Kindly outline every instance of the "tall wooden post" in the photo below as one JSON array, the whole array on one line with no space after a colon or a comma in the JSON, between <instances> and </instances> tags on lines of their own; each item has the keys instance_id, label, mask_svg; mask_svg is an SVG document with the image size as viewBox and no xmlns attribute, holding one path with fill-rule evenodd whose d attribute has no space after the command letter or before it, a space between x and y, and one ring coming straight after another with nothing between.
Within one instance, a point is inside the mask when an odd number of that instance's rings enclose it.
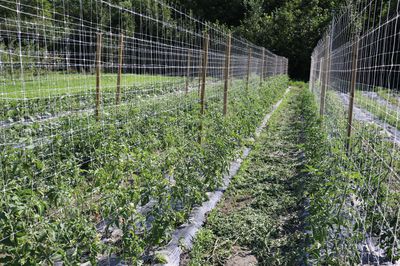
<instances>
[{"instance_id":1,"label":"tall wooden post","mask_svg":"<svg viewBox=\"0 0 400 266\"><path fill-rule=\"evenodd\" d=\"M278 72L280 76L282 73L282 65L281 61L282 63L282 58L279 58L278 63L279 61L278 66L279 72Z\"/></svg>"},{"instance_id":2,"label":"tall wooden post","mask_svg":"<svg viewBox=\"0 0 400 266\"><path fill-rule=\"evenodd\" d=\"M199 98L201 96L201 92L202 78L202 64L203 64L202 62L204 56L203 54L203 57L199 56L201 57L199 58L203 58L200 60L199 65L198 82L198 94Z\"/></svg>"},{"instance_id":3,"label":"tall wooden post","mask_svg":"<svg viewBox=\"0 0 400 266\"><path fill-rule=\"evenodd\" d=\"M332 51L332 43L333 39L329 36L327 46L328 44L328 52L327 61L328 59L327 65L327 69L326 80L327 84L329 84L331 75L331 61L332 55L331 57Z\"/></svg>"},{"instance_id":4,"label":"tall wooden post","mask_svg":"<svg viewBox=\"0 0 400 266\"><path fill-rule=\"evenodd\" d=\"M209 35L207 34L206 33L204 37L203 50L203 56L202 65L201 84L201 93L200 97L201 97L200 101L201 105L201 114L203 115L205 112L205 87L207 74L208 60L208 53L209 39Z\"/></svg>"},{"instance_id":5,"label":"tall wooden post","mask_svg":"<svg viewBox=\"0 0 400 266\"><path fill-rule=\"evenodd\" d=\"M285 62L283 57L281 60L281 63L282 75L285 75Z\"/></svg>"},{"instance_id":6,"label":"tall wooden post","mask_svg":"<svg viewBox=\"0 0 400 266\"><path fill-rule=\"evenodd\" d=\"M309 84L309 89L312 93L313 89L313 83L314 75L313 71L314 67L314 59L312 55L311 57L310 73Z\"/></svg>"},{"instance_id":7,"label":"tall wooden post","mask_svg":"<svg viewBox=\"0 0 400 266\"><path fill-rule=\"evenodd\" d=\"M327 81L328 73L329 53L329 49L328 44L329 46L329 41L330 37L328 35L325 41L325 43L324 50L325 48L325 57L323 62L322 73L321 72L322 78L321 86L320 103L320 116L322 117L324 116L325 108L325 102L326 92L328 80Z\"/></svg>"},{"instance_id":8,"label":"tall wooden post","mask_svg":"<svg viewBox=\"0 0 400 266\"><path fill-rule=\"evenodd\" d=\"M319 63L319 70L318 81L321 87L322 81L321 83L322 79L323 65L324 59L322 56Z\"/></svg>"},{"instance_id":9,"label":"tall wooden post","mask_svg":"<svg viewBox=\"0 0 400 266\"><path fill-rule=\"evenodd\" d=\"M288 66L289 68L288 63L288 59L285 59L285 74L288 75Z\"/></svg>"},{"instance_id":10,"label":"tall wooden post","mask_svg":"<svg viewBox=\"0 0 400 266\"><path fill-rule=\"evenodd\" d=\"M209 38L209 35L205 33L204 35L203 52L202 68L201 77L201 81L200 102L200 106L201 104L200 110L201 118L205 113L205 89L207 73L208 59ZM199 138L199 143L202 143L202 138L203 124L201 119L200 123Z\"/></svg>"},{"instance_id":11,"label":"tall wooden post","mask_svg":"<svg viewBox=\"0 0 400 266\"><path fill-rule=\"evenodd\" d=\"M97 36L96 58L96 105L95 114L97 122L100 118L100 110L101 92L101 76L100 78L101 72L101 60L102 40L102 33L98 33Z\"/></svg>"},{"instance_id":12,"label":"tall wooden post","mask_svg":"<svg viewBox=\"0 0 400 266\"><path fill-rule=\"evenodd\" d=\"M232 63L232 57L230 60L230 68L229 83L230 87L234 86L233 85L234 71L234 63ZM235 62L234 60L233 62Z\"/></svg>"},{"instance_id":13,"label":"tall wooden post","mask_svg":"<svg viewBox=\"0 0 400 266\"><path fill-rule=\"evenodd\" d=\"M124 40L124 36L122 33L120 36L119 43L118 66L117 81L116 100L116 105L119 105L120 103L121 85L122 68L123 64L123 54Z\"/></svg>"},{"instance_id":14,"label":"tall wooden post","mask_svg":"<svg viewBox=\"0 0 400 266\"><path fill-rule=\"evenodd\" d=\"M357 36L353 45L352 58L352 67L351 78L351 82L349 90L349 96L348 117L348 124L347 133L346 148L348 154L350 150L350 149L353 119L354 100L355 92L357 77L358 58L359 42L359 37Z\"/></svg>"},{"instance_id":15,"label":"tall wooden post","mask_svg":"<svg viewBox=\"0 0 400 266\"><path fill-rule=\"evenodd\" d=\"M224 93L223 112L224 116L228 115L227 114L228 96L229 79L230 69L231 45L231 35L229 35L227 40L226 49L225 59L224 78Z\"/></svg>"},{"instance_id":16,"label":"tall wooden post","mask_svg":"<svg viewBox=\"0 0 400 266\"><path fill-rule=\"evenodd\" d=\"M248 90L249 86L250 72L251 62L252 50L250 47L248 50L248 58L247 73L246 86L246 90Z\"/></svg>"},{"instance_id":17,"label":"tall wooden post","mask_svg":"<svg viewBox=\"0 0 400 266\"><path fill-rule=\"evenodd\" d=\"M8 54L10 66L10 77L13 84L15 84L14 81L15 83L13 75L14 70L13 67L12 52L11 48L9 48L9 52ZM10 47L10 44L9 45Z\"/></svg>"},{"instance_id":18,"label":"tall wooden post","mask_svg":"<svg viewBox=\"0 0 400 266\"><path fill-rule=\"evenodd\" d=\"M187 65L186 76L185 93L187 94L189 91L190 73L191 61L191 51L192 50L188 49L187 60Z\"/></svg>"},{"instance_id":19,"label":"tall wooden post","mask_svg":"<svg viewBox=\"0 0 400 266\"><path fill-rule=\"evenodd\" d=\"M262 56L261 69L260 80L260 84L261 86L264 80L264 72L265 56L265 50L266 49L262 48Z\"/></svg>"}]
</instances>

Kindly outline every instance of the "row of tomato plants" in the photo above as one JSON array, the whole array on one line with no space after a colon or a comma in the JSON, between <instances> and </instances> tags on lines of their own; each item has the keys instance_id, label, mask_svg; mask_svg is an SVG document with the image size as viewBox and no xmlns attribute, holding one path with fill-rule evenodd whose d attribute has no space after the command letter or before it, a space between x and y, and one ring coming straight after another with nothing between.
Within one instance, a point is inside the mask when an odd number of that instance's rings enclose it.
<instances>
[{"instance_id":1,"label":"row of tomato plants","mask_svg":"<svg viewBox=\"0 0 400 266\"><path fill-rule=\"evenodd\" d=\"M19 122L32 122L43 119L61 115L67 112L78 112L82 110L94 109L96 99L95 95L97 91L93 90L82 93L76 93L55 95L46 97L26 98L4 98L0 100L0 124L6 125ZM141 97L152 97L182 90L185 86L181 80L178 79L170 81L161 81L155 84L133 85L124 87L121 96L121 101L126 103L137 99ZM116 100L116 94L109 91L101 93L101 105L106 107L114 105ZM67 81L65 86L68 86Z\"/></svg>"},{"instance_id":2,"label":"row of tomato plants","mask_svg":"<svg viewBox=\"0 0 400 266\"><path fill-rule=\"evenodd\" d=\"M285 76L269 78L259 87L244 88L243 83L230 89L229 113L227 117L222 116L222 89L219 85L208 90L207 109L205 116L200 116L197 91L185 95L172 95L154 99L104 109L99 123L91 116L64 117L43 123L38 122L8 131L9 143L15 142L24 137L22 130L36 137L45 136L48 141L37 142L30 146L17 147L13 145L3 145L0 149L0 160L3 192L0 203L0 263L26 264L51 263L62 261L67 264L73 264L88 260L94 263L103 255L115 254L134 263L141 259L153 247L167 242L174 228L186 220L192 208L206 199L206 192L213 190L219 186L230 161L234 157L246 138L251 137L262 116L284 93L288 80ZM198 143L200 121L202 125L202 144ZM141 206L150 206L147 212L140 212ZM76 128L76 133L66 134L72 131Z\"/></svg>"},{"instance_id":3,"label":"row of tomato plants","mask_svg":"<svg viewBox=\"0 0 400 266\"><path fill-rule=\"evenodd\" d=\"M388 262L394 263L400 259L400 248L398 240L400 236L399 223L400 181L397 176L400 171L400 149L387 138L381 128L373 124L367 124L354 120L350 150L346 150L347 120L347 111L338 94L333 91L329 91L326 99L326 110L323 120L319 129L321 133L313 142L309 142L312 159L308 169L311 187L309 196L310 200L309 213L307 220L308 228L310 233L308 250L310 263L326 265L339 265L370 264ZM385 251L380 254L369 251L374 245L377 250Z\"/></svg>"}]
</instances>

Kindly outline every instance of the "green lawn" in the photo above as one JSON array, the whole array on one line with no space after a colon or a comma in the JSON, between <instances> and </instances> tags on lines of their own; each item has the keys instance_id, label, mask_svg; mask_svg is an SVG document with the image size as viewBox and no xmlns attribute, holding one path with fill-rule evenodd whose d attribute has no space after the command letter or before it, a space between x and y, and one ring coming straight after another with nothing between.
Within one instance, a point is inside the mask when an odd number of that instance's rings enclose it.
<instances>
[{"instance_id":1,"label":"green lawn","mask_svg":"<svg viewBox=\"0 0 400 266\"><path fill-rule=\"evenodd\" d=\"M96 75L78 74L72 74L52 73L39 76L33 76L25 77L23 81L19 80L14 82L8 79L0 80L0 98L25 98L48 97L67 94L78 94L83 93L85 94L94 92L96 88ZM183 83L185 78L179 77L172 77L153 75L146 75L124 74L121 80L121 90L134 87L140 87L153 85L159 85L162 83ZM117 74L103 74L101 77L101 92L113 92L116 90L117 78Z\"/></svg>"}]
</instances>

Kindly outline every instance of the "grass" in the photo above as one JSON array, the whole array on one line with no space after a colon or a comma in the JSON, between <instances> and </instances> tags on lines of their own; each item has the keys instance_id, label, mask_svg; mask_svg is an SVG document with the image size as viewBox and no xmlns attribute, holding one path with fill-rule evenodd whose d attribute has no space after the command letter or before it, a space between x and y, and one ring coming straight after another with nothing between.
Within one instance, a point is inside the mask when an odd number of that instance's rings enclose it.
<instances>
[{"instance_id":1,"label":"grass","mask_svg":"<svg viewBox=\"0 0 400 266\"><path fill-rule=\"evenodd\" d=\"M311 130L318 124L315 114L315 107L312 96L303 84L302 88L293 88L278 110L272 117L268 125L268 129L255 144L255 149L245 162L239 173L234 179L223 200L210 215L205 227L196 238L193 249L186 264L193 265L215 265L234 264L249 265L256 263L263 265L301 265L305 260L306 240L303 219L304 205L307 188L311 184L302 171L307 161L305 156L313 143L317 131Z\"/></svg>"},{"instance_id":2,"label":"grass","mask_svg":"<svg viewBox=\"0 0 400 266\"><path fill-rule=\"evenodd\" d=\"M88 74L73 74L50 73L37 76L32 75L25 77L23 81L19 80L13 81L9 79L0 80L0 98L24 98L49 97L67 94L93 94L96 89L96 76ZM152 75L123 74L121 80L121 86L122 94L125 89L140 86L159 85L162 83L183 83L184 79L180 77L173 77ZM101 74L101 88L102 92L113 92L116 90L117 78L117 74Z\"/></svg>"}]
</instances>

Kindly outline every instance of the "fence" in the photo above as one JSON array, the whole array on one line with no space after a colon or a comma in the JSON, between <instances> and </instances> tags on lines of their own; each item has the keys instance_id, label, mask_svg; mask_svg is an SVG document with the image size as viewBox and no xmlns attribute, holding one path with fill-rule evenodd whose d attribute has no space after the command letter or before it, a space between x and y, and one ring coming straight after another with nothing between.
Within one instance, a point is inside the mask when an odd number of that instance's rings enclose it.
<instances>
[{"instance_id":1,"label":"fence","mask_svg":"<svg viewBox=\"0 0 400 266\"><path fill-rule=\"evenodd\" d=\"M400 257L399 230L399 183L400 168L399 161L400 126L399 121L400 92L399 83L399 1L351 1L335 18L313 52L310 79L310 88L314 93L319 104L320 110L332 149L330 153L342 151L342 156L337 163L342 175L336 182L339 192L330 196L333 203L339 197L338 203L332 206L331 212L337 214L337 224L331 227L326 245L324 245L321 257L333 256L342 263L373 264L394 263ZM327 180L333 178L333 170Z\"/></svg>"},{"instance_id":2,"label":"fence","mask_svg":"<svg viewBox=\"0 0 400 266\"><path fill-rule=\"evenodd\" d=\"M222 27L198 20L183 11L159 1L105 1L101 0L25 1L0 0L0 158L1 185L0 262L23 263L53 263L58 260L79 261L90 260L94 262L99 255L115 253L138 258L147 251L149 244L160 243L172 228L182 223L193 205L204 199L207 191L218 186L221 175L241 138L249 134L258 115L268 107L267 102L262 106L262 99L272 101L273 87L285 85L288 64L287 60L230 33ZM239 117L253 122L241 126ZM233 129L230 134L218 126ZM260 90L260 85L272 91Z\"/></svg>"}]
</instances>

